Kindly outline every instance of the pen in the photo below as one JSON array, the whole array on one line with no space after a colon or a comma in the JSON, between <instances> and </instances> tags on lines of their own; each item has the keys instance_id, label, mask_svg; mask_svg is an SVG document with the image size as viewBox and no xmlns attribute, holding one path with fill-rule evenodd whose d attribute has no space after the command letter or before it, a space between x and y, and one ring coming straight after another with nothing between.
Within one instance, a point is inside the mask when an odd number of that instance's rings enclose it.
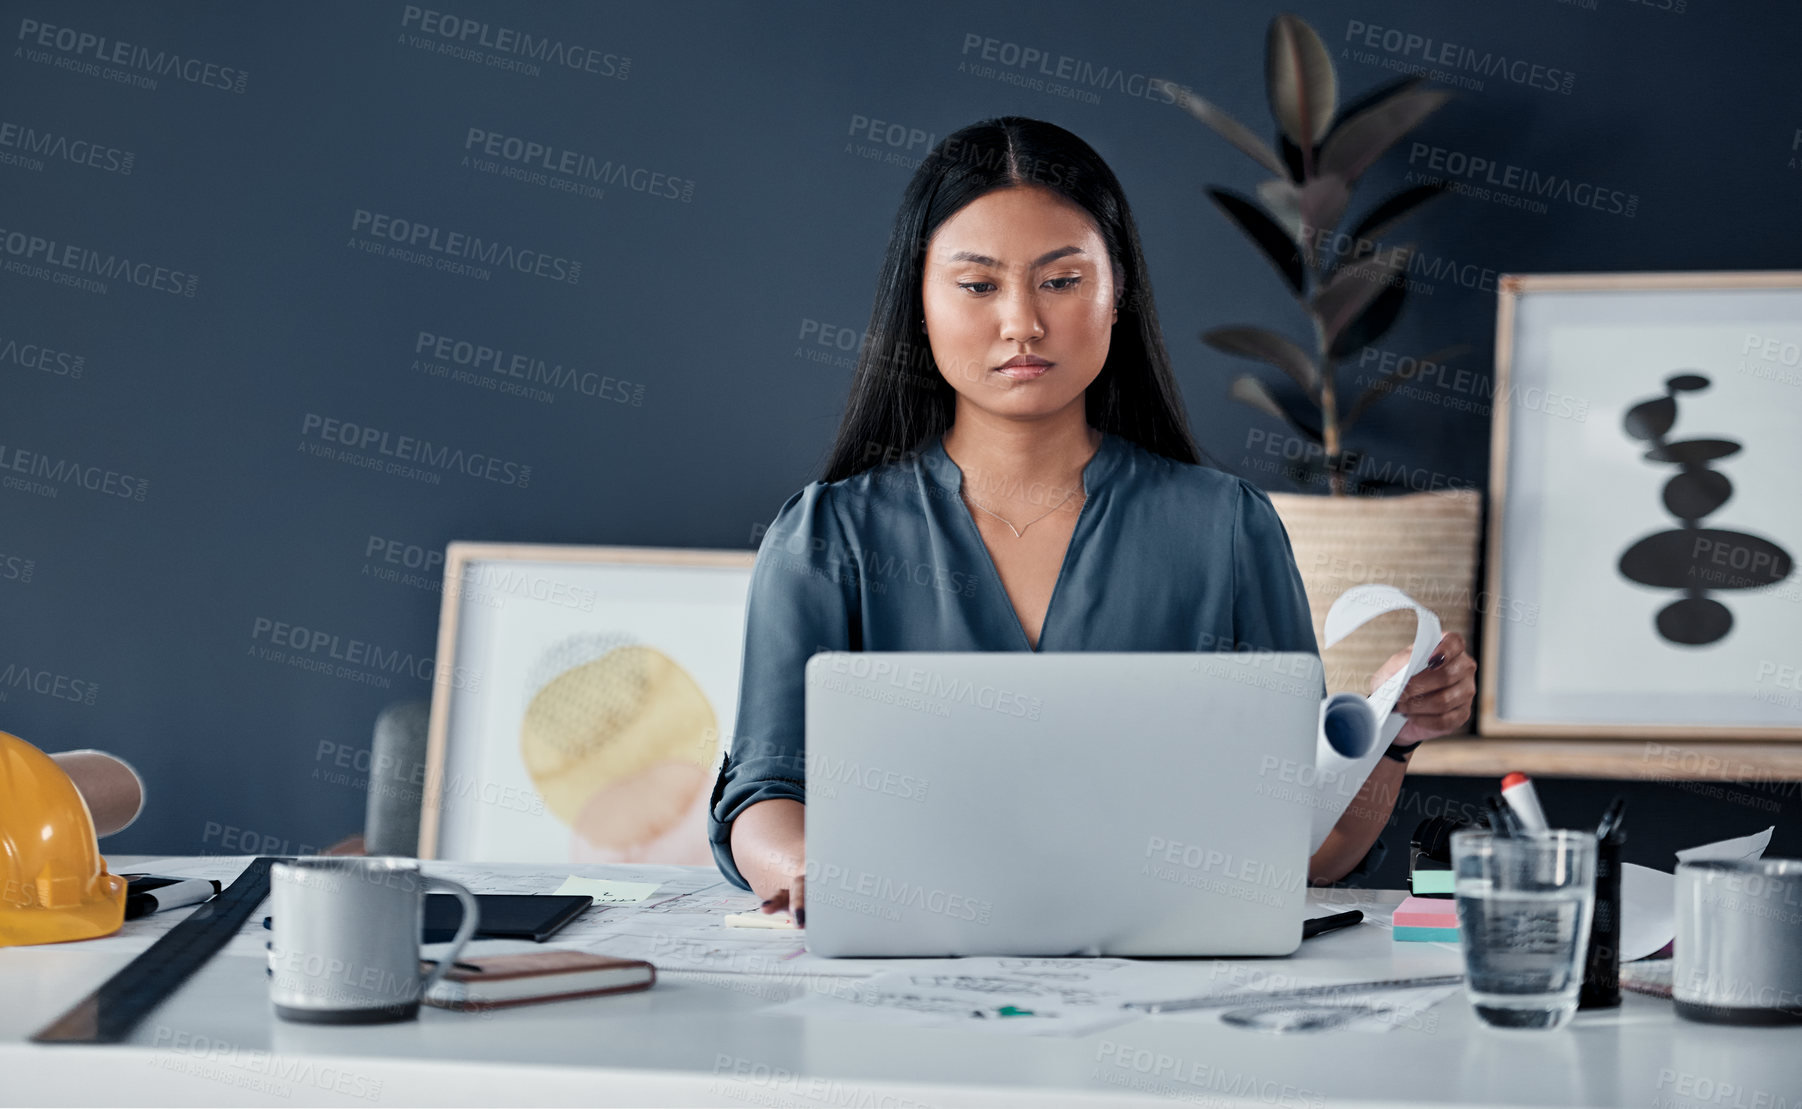
<instances>
[{"instance_id":1,"label":"pen","mask_svg":"<svg viewBox=\"0 0 1802 1109\"><path fill-rule=\"evenodd\" d=\"M1607 839L1618 828L1624 812L1625 796L1617 794L1606 811L1598 824L1596 833L1598 841Z\"/></svg>"},{"instance_id":2,"label":"pen","mask_svg":"<svg viewBox=\"0 0 1802 1109\"><path fill-rule=\"evenodd\" d=\"M156 912L189 906L203 902L215 896L221 890L221 882L209 879L190 879L127 896L124 919L133 919Z\"/></svg>"},{"instance_id":3,"label":"pen","mask_svg":"<svg viewBox=\"0 0 1802 1109\"><path fill-rule=\"evenodd\" d=\"M1518 837L1527 834L1527 830L1522 820L1509 805L1498 800L1497 805L1500 816L1510 837Z\"/></svg>"},{"instance_id":4,"label":"pen","mask_svg":"<svg viewBox=\"0 0 1802 1109\"><path fill-rule=\"evenodd\" d=\"M1496 836L1506 838L1512 836L1512 830L1506 818L1506 812L1493 794L1485 798L1485 817L1492 833Z\"/></svg>"},{"instance_id":5,"label":"pen","mask_svg":"<svg viewBox=\"0 0 1802 1109\"><path fill-rule=\"evenodd\" d=\"M1303 922L1302 935L1303 940L1309 939L1329 931L1358 924L1363 921L1363 913L1357 909L1341 913L1308 919Z\"/></svg>"},{"instance_id":6,"label":"pen","mask_svg":"<svg viewBox=\"0 0 1802 1109\"><path fill-rule=\"evenodd\" d=\"M1502 779L1502 797L1527 832L1545 832L1549 826L1532 782L1525 774L1515 772L1507 775Z\"/></svg>"}]
</instances>

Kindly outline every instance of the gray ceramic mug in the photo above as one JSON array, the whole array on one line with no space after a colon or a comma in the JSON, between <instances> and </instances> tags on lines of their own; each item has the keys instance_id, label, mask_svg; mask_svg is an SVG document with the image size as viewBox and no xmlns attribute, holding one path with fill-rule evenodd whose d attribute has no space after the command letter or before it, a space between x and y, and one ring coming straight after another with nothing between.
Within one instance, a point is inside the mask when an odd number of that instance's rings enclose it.
<instances>
[{"instance_id":1,"label":"gray ceramic mug","mask_svg":"<svg viewBox=\"0 0 1802 1109\"><path fill-rule=\"evenodd\" d=\"M422 874L418 860L400 857L311 857L273 864L271 875L272 938L269 945L270 995L277 1014L284 1019L312 1023L374 1023L415 1019L421 996L449 970L478 926L478 905L473 894L459 883ZM457 895L463 907L462 920L447 954L428 972L422 974L420 949L425 895L429 886Z\"/></svg>"},{"instance_id":2,"label":"gray ceramic mug","mask_svg":"<svg viewBox=\"0 0 1802 1109\"><path fill-rule=\"evenodd\" d=\"M1692 1020L1716 1023L1763 1025L1802 1023L1802 860L1782 859L1680 861L1676 871L1676 926L1673 957L1673 1000L1678 1014Z\"/></svg>"}]
</instances>

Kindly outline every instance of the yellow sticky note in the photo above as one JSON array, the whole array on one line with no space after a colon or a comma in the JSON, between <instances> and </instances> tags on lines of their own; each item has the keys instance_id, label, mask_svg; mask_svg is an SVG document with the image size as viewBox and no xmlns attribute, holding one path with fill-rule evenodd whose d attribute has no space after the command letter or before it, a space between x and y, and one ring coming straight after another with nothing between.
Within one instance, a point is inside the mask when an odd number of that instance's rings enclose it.
<instances>
[{"instance_id":1,"label":"yellow sticky note","mask_svg":"<svg viewBox=\"0 0 1802 1109\"><path fill-rule=\"evenodd\" d=\"M783 910L772 913L765 913L759 910L752 910L747 912L728 914L723 919L724 925L730 927L762 928L771 929L799 929L788 910Z\"/></svg>"},{"instance_id":2,"label":"yellow sticky note","mask_svg":"<svg viewBox=\"0 0 1802 1109\"><path fill-rule=\"evenodd\" d=\"M596 904L627 904L642 901L659 889L659 883L645 883L586 878L572 875L567 877L563 883L554 893L558 895L584 895L592 897Z\"/></svg>"}]
</instances>

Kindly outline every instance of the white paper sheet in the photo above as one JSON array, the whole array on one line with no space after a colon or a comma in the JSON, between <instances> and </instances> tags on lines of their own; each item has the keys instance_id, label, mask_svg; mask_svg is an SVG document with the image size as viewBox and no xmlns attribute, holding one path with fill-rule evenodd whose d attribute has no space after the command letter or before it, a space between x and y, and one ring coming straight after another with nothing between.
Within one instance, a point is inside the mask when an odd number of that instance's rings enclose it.
<instances>
[{"instance_id":1,"label":"white paper sheet","mask_svg":"<svg viewBox=\"0 0 1802 1109\"><path fill-rule=\"evenodd\" d=\"M1417 625L1408 663L1367 698L1345 692L1323 700L1315 769L1316 799L1312 809L1311 854L1318 850L1366 780L1378 760L1407 721L1393 710L1404 688L1414 675L1424 670L1443 633L1437 616L1400 590L1388 585L1366 584L1350 588L1333 603L1324 622L1324 648L1331 647L1376 616L1408 608L1416 614Z\"/></svg>"},{"instance_id":2,"label":"white paper sheet","mask_svg":"<svg viewBox=\"0 0 1802 1109\"><path fill-rule=\"evenodd\" d=\"M1621 876L1620 961L1625 962L1646 958L1661 950L1675 938L1675 874L1624 862ZM1757 833L1680 850L1676 854L1680 862L1701 859L1745 859L1761 857L1774 831L1774 826Z\"/></svg>"},{"instance_id":3,"label":"white paper sheet","mask_svg":"<svg viewBox=\"0 0 1802 1109\"><path fill-rule=\"evenodd\" d=\"M581 895L590 896L596 904L630 904L642 901L657 891L658 882L627 882L570 875L553 893L560 895Z\"/></svg>"}]
</instances>

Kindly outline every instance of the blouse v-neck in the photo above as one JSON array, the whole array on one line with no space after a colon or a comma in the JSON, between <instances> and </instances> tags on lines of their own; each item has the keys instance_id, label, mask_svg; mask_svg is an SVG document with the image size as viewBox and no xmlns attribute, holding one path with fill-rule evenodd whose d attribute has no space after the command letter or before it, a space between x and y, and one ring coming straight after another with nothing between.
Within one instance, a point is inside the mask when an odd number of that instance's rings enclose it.
<instances>
[{"instance_id":1,"label":"blouse v-neck","mask_svg":"<svg viewBox=\"0 0 1802 1109\"><path fill-rule=\"evenodd\" d=\"M965 554L972 564L978 559L988 567L989 580L993 588L983 591L999 599L1024 651L1043 653L1054 628L1053 619L1058 610L1057 601L1071 563L1098 513L1089 511L1096 494L1119 460L1119 444L1116 435L1102 430L1102 439L1094 454L1081 471L1084 499L1060 563L1042 622L1037 647L1033 645L1003 584L998 568L974 518L961 497L962 471L944 448L941 434L935 436L923 454L928 476L942 489L948 492L956 506L955 515L962 518L956 532L975 550Z\"/></svg>"}]
</instances>

